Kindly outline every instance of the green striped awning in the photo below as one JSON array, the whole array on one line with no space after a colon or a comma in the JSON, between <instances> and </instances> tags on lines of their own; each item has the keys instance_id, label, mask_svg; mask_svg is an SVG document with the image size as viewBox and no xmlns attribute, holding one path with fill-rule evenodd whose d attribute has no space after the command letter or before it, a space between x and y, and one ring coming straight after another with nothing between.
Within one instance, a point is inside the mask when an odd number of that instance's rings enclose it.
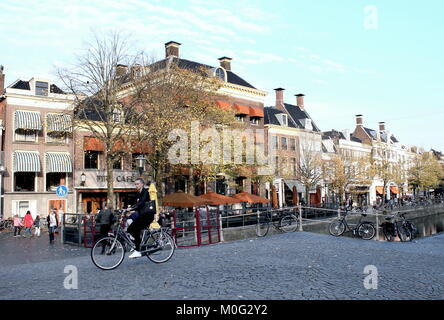
<instances>
[{"instance_id":1,"label":"green striped awning","mask_svg":"<svg viewBox=\"0 0 444 320\"><path fill-rule=\"evenodd\" d=\"M50 152L46 153L46 171L47 173L56 172L72 172L72 163L71 156L67 153L55 153Z\"/></svg>"},{"instance_id":2,"label":"green striped awning","mask_svg":"<svg viewBox=\"0 0 444 320\"><path fill-rule=\"evenodd\" d=\"M41 118L40 117L40 113L38 112L26 111L18 110L16 111L15 112L15 129L34 130L41 130L42 128Z\"/></svg>"},{"instance_id":3,"label":"green striped awning","mask_svg":"<svg viewBox=\"0 0 444 320\"><path fill-rule=\"evenodd\" d=\"M14 152L13 155L13 168L14 172L40 172L41 170L39 155L37 152L28 152L22 151L24 152Z\"/></svg>"},{"instance_id":4,"label":"green striped awning","mask_svg":"<svg viewBox=\"0 0 444 320\"><path fill-rule=\"evenodd\" d=\"M47 132L66 132L71 131L72 124L71 123L71 116L67 114L47 114L46 122L47 126Z\"/></svg>"}]
</instances>

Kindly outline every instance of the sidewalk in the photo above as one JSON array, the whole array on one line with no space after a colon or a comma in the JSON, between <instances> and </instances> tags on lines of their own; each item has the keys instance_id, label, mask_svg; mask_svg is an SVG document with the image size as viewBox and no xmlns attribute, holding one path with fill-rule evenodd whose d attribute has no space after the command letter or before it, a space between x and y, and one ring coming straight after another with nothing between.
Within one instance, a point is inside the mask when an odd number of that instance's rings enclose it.
<instances>
[{"instance_id":1,"label":"sidewalk","mask_svg":"<svg viewBox=\"0 0 444 320\"><path fill-rule=\"evenodd\" d=\"M90 249L66 244L67 245L62 245L60 241L60 234L56 234L55 240L53 244L49 245L49 235L47 230L41 232L41 236L36 238L25 237L13 237L13 232L0 232L0 267L23 264L58 260L88 255L90 253ZM20 233L23 234L24 230Z\"/></svg>"}]
</instances>

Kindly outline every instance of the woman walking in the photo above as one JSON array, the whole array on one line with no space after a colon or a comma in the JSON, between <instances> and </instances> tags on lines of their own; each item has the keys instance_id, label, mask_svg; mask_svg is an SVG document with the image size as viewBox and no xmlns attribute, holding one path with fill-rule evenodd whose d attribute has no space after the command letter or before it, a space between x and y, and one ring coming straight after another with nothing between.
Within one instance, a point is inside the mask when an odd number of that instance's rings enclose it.
<instances>
[{"instance_id":1,"label":"woman walking","mask_svg":"<svg viewBox=\"0 0 444 320\"><path fill-rule=\"evenodd\" d=\"M29 234L31 237L32 235L32 234L31 230L34 223L34 221L31 214L29 210L28 210L25 215L24 220L24 225L26 229L25 230L24 236L26 236L26 234Z\"/></svg>"},{"instance_id":2,"label":"woman walking","mask_svg":"<svg viewBox=\"0 0 444 320\"><path fill-rule=\"evenodd\" d=\"M34 236L39 237L40 237L40 219L39 215L37 215L35 221L34 220L35 231Z\"/></svg>"},{"instance_id":3,"label":"woman walking","mask_svg":"<svg viewBox=\"0 0 444 320\"><path fill-rule=\"evenodd\" d=\"M58 226L57 217L54 209L53 208L50 212L50 213L47 218L48 225L49 237L50 244L52 244L54 240L54 234L55 230L57 227Z\"/></svg>"},{"instance_id":4,"label":"woman walking","mask_svg":"<svg viewBox=\"0 0 444 320\"><path fill-rule=\"evenodd\" d=\"M21 219L19 218L17 214L15 214L13 219L14 231L14 237L19 237L20 235L21 229L23 226Z\"/></svg>"}]
</instances>

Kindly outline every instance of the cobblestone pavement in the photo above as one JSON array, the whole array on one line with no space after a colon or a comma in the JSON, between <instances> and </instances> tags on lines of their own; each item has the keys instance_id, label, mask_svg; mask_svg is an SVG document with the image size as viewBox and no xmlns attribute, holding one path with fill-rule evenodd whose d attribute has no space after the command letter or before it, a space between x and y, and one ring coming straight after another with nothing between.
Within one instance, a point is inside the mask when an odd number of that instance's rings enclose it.
<instances>
[{"instance_id":1,"label":"cobblestone pavement","mask_svg":"<svg viewBox=\"0 0 444 320\"><path fill-rule=\"evenodd\" d=\"M237 299L431 299L444 299L444 234L440 234L409 243L366 241L354 238L341 237L337 238L327 235L297 232L289 234L282 234L261 238L219 244L197 248L178 249L172 259L164 264L154 264L144 257L134 260L126 259L115 271L101 271L92 264L88 249L57 245L50 249L39 259L30 252L28 260L15 258L9 251L7 260L3 254L6 247L13 245L25 246L34 240L44 242L40 239L0 238L0 299ZM370 290L364 288L364 267L372 264L378 269L378 288ZM78 268L78 289L66 290L63 285L66 275L63 270L69 264ZM53 251L56 255L51 257Z\"/></svg>"}]
</instances>

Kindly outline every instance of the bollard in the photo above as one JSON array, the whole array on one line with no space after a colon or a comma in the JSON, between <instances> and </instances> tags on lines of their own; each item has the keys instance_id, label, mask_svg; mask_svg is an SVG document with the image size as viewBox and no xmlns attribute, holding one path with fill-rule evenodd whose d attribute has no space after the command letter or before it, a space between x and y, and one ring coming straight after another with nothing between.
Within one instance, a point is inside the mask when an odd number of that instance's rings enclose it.
<instances>
[{"instance_id":1,"label":"bollard","mask_svg":"<svg viewBox=\"0 0 444 320\"><path fill-rule=\"evenodd\" d=\"M299 214L299 231L303 231L302 222L302 210L300 202L298 206Z\"/></svg>"},{"instance_id":2,"label":"bollard","mask_svg":"<svg viewBox=\"0 0 444 320\"><path fill-rule=\"evenodd\" d=\"M220 240L222 242L224 242L223 229L222 220L222 216L223 215L219 214L219 224Z\"/></svg>"},{"instance_id":3,"label":"bollard","mask_svg":"<svg viewBox=\"0 0 444 320\"><path fill-rule=\"evenodd\" d=\"M375 237L378 242L379 240L379 221L378 217L379 215L380 214L376 213L376 227L375 225L376 231L376 237Z\"/></svg>"}]
</instances>

